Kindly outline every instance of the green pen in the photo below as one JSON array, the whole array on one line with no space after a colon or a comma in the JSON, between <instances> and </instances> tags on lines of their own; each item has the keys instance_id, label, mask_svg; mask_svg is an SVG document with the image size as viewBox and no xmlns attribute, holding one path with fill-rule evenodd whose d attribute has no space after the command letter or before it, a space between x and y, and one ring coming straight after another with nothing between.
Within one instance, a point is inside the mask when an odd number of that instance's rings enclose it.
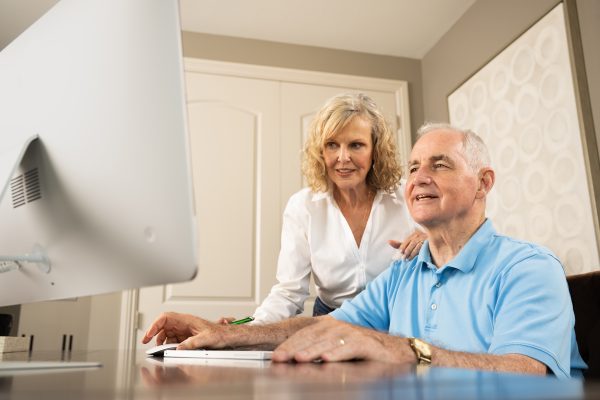
<instances>
[{"instance_id":1,"label":"green pen","mask_svg":"<svg viewBox=\"0 0 600 400\"><path fill-rule=\"evenodd\" d=\"M230 322L229 324L232 325L237 325L244 324L250 322L254 320L254 317L248 316L250 317L248 317Z\"/></svg>"}]
</instances>

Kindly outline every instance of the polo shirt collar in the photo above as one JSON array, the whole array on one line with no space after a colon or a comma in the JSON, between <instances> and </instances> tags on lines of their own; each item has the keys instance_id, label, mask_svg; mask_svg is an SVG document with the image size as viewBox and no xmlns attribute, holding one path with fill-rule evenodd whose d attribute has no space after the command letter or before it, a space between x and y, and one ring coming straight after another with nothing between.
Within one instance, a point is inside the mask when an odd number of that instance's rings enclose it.
<instances>
[{"instance_id":1,"label":"polo shirt collar","mask_svg":"<svg viewBox=\"0 0 600 400\"><path fill-rule=\"evenodd\" d=\"M455 258L454 258L447 264L443 266L440 270L446 267L452 267L466 273L471 271L474 267L477 259L480 253L485 247L491 238L496 232L491 221L487 217L485 221L468 241ZM424 262L427 265L432 265L432 261L429 246L429 242L425 241L417 257L417 261L416 265L423 265Z\"/></svg>"}]
</instances>

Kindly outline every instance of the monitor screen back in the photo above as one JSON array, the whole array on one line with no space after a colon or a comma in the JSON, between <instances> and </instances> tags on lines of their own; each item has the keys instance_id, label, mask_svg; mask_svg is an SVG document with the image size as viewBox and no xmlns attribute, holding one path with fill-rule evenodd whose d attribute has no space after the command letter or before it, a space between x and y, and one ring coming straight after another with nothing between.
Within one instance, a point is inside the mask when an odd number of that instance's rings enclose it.
<instances>
[{"instance_id":1,"label":"monitor screen back","mask_svg":"<svg viewBox=\"0 0 600 400\"><path fill-rule=\"evenodd\" d=\"M44 271L33 263L21 262L18 269L6 268L0 274L0 305L16 304L94 294L192 279L196 273L196 241L184 91L178 0L62 0L0 53L0 160L12 162L4 155L22 147L31 138L37 136L8 175L10 181L0 202L0 256L9 257L31 253L34 246L42 249L50 260L50 272Z\"/></svg>"}]
</instances>

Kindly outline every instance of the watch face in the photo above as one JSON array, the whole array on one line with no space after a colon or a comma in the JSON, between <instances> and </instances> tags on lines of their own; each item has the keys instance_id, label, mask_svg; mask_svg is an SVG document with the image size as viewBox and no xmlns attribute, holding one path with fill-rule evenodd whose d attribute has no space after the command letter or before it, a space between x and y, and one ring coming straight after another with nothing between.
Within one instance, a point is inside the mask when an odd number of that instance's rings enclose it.
<instances>
[{"instance_id":1,"label":"watch face","mask_svg":"<svg viewBox=\"0 0 600 400\"><path fill-rule=\"evenodd\" d=\"M410 342L419 362L430 364L431 362L431 349L429 345L425 342L419 339L413 338Z\"/></svg>"}]
</instances>

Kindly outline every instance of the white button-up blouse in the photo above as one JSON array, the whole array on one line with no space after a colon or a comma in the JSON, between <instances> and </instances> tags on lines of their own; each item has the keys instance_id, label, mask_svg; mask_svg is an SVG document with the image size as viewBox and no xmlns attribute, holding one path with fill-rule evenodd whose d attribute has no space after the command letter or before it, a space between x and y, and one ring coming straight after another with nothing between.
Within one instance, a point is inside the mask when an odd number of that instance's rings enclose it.
<instances>
[{"instance_id":1,"label":"white button-up blouse","mask_svg":"<svg viewBox=\"0 0 600 400\"><path fill-rule=\"evenodd\" d=\"M274 322L294 316L302 312L304 308L304 303L309 294L310 275L313 275L318 296L329 307L339 307L344 300L352 298L362 291L368 283L389 266L396 251L388 243L389 239L402 240L414 230L416 226L409 214L403 194L404 182L393 194L380 191L376 194L361 242L358 247L347 222L337 205L331 191L316 193L307 188L303 189L291 196L284 211L281 238L281 248L278 260L277 273L278 282L254 314L256 324Z\"/></svg>"}]
</instances>

